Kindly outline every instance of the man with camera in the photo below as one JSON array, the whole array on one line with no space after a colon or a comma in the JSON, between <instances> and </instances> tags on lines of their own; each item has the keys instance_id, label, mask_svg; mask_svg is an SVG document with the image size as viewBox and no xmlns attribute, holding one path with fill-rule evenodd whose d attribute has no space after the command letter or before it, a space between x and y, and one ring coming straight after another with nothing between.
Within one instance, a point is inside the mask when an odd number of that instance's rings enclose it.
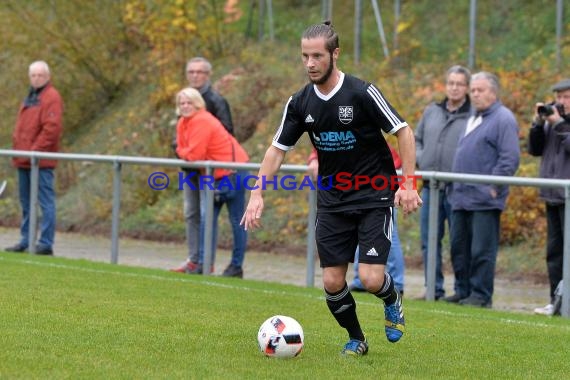
<instances>
[{"instance_id":1,"label":"man with camera","mask_svg":"<svg viewBox=\"0 0 570 380\"><path fill-rule=\"evenodd\" d=\"M534 156L542 156L539 175L543 178L564 179L570 179L570 79L565 79L552 86L556 101L552 103L536 103L532 126L529 134L528 149L530 154ZM546 260L550 286L550 302L544 307L534 309L535 313L545 315L555 315L560 313L560 305L555 302L556 296L556 289L562 278L565 205L564 188L540 188L540 198L546 202L547 234Z\"/></svg>"}]
</instances>

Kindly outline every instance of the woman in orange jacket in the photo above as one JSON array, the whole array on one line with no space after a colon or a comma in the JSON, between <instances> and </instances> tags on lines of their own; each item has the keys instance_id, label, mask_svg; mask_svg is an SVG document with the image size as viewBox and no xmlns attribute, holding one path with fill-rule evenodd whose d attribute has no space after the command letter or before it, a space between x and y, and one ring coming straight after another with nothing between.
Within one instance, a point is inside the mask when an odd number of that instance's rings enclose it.
<instances>
[{"instance_id":1,"label":"woman in orange jacket","mask_svg":"<svg viewBox=\"0 0 570 380\"><path fill-rule=\"evenodd\" d=\"M223 126L218 119L206 110L204 100L198 91L193 88L185 88L176 95L177 113L181 116L177 125L177 147L176 152L180 158L189 161L205 160L244 163L249 161L249 156L237 141ZM234 242L231 262L224 271L222 276L243 278L243 264L247 242L247 232L240 225L240 221L245 209L245 187L238 181L249 174L245 171L234 171L226 169L215 169L213 177L215 193L212 250L212 268L215 258L215 251L217 239L217 220L223 204L227 205L230 223L232 227ZM198 266L186 273L201 274L203 270L205 226L205 215L201 215L199 261ZM205 178L199 182L200 188L192 191L204 191L213 183L212 178ZM201 208L201 213L205 214L205 202ZM205 201L205 196L199 198Z\"/></svg>"}]
</instances>

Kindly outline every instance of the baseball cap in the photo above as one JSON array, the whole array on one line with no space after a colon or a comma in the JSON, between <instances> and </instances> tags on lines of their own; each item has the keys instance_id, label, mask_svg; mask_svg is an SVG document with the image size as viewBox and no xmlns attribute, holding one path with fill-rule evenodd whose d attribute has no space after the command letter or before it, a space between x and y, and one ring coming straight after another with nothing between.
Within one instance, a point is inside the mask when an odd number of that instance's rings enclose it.
<instances>
[{"instance_id":1,"label":"baseball cap","mask_svg":"<svg viewBox=\"0 0 570 380\"><path fill-rule=\"evenodd\" d=\"M552 86L552 91L555 92L564 91L570 89L570 79L565 79L561 81Z\"/></svg>"}]
</instances>

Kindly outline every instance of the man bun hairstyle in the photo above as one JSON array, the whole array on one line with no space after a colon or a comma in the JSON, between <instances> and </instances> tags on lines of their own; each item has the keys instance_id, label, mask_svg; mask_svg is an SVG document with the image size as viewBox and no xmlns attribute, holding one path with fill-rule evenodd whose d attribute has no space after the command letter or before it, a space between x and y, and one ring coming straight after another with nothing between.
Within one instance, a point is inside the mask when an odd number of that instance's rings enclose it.
<instances>
[{"instance_id":1,"label":"man bun hairstyle","mask_svg":"<svg viewBox=\"0 0 570 380\"><path fill-rule=\"evenodd\" d=\"M302 36L302 40L303 39L325 38L325 47L331 54L335 49L339 48L339 38L330 20L323 21L324 22L310 26L305 30Z\"/></svg>"}]
</instances>

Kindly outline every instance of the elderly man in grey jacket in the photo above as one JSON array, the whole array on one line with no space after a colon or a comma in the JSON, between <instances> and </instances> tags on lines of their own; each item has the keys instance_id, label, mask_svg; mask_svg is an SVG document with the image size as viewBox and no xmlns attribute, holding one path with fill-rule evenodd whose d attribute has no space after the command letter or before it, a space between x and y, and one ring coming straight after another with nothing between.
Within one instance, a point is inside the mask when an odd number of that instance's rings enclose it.
<instances>
[{"instance_id":1,"label":"elderly man in grey jacket","mask_svg":"<svg viewBox=\"0 0 570 380\"><path fill-rule=\"evenodd\" d=\"M417 165L419 169L425 171L431 171L450 172L453 159L459 138L464 132L467 120L471 113L471 106L468 94L471 74L467 68L457 65L448 68L445 77L445 85L446 97L439 103L435 102L427 106L415 132ZM439 203L437 233L435 300L445 297L444 280L442 269L442 240L444 236L446 220L449 228L451 208L446 195L446 183L438 183L439 193ZM420 212L421 226L421 246L425 271L427 268L428 228L430 209L430 188L428 180L424 180L421 197L424 203ZM418 299L426 299L424 294Z\"/></svg>"},{"instance_id":2,"label":"elderly man in grey jacket","mask_svg":"<svg viewBox=\"0 0 570 380\"><path fill-rule=\"evenodd\" d=\"M479 307L491 307L494 288L494 278L500 231L500 216L505 206L509 186L478 183L453 183L449 194L452 208L451 249L452 262L455 275L455 294L445 299L450 302ZM472 76L470 87L470 97L476 113L469 118L465 131L459 141L452 167L452 172L484 175L513 176L518 168L520 159L518 125L513 113L499 101L499 83L496 76L487 72L480 72Z\"/></svg>"}]
</instances>

